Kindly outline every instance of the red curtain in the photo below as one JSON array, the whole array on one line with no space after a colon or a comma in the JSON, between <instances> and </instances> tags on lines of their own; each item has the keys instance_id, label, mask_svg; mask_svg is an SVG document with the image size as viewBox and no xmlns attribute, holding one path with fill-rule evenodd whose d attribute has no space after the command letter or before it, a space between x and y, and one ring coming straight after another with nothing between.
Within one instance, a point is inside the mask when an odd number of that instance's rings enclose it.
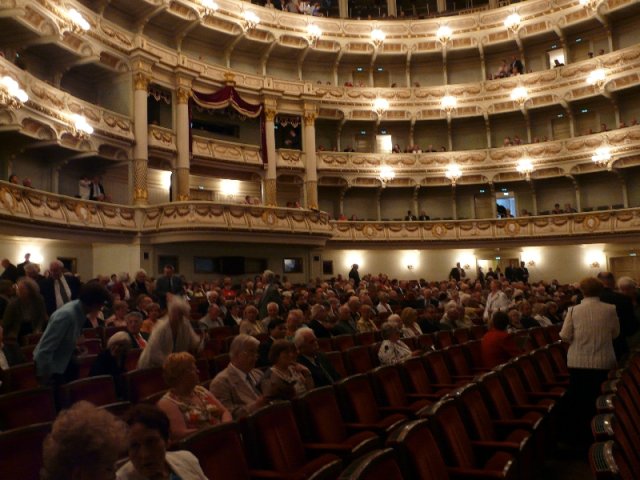
<instances>
[{"instance_id":1,"label":"red curtain","mask_svg":"<svg viewBox=\"0 0 640 480\"><path fill-rule=\"evenodd\" d=\"M212 93L205 93L192 91L192 101L203 108L212 109L223 109L230 106L243 115L250 118L255 118L260 117L261 145L261 151L263 163L268 163L266 144L265 123L262 104L251 104L242 99L236 90L233 86L226 86L221 89ZM191 125L189 130L191 133Z\"/></svg>"}]
</instances>

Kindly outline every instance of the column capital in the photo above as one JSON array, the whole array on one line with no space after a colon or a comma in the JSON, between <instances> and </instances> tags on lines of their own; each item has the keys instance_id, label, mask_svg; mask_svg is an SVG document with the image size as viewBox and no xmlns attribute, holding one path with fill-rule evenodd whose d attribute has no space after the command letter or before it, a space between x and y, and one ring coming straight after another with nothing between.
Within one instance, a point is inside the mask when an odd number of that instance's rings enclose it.
<instances>
[{"instance_id":1,"label":"column capital","mask_svg":"<svg viewBox=\"0 0 640 480\"><path fill-rule=\"evenodd\" d=\"M176 91L177 103L180 104L187 104L191 95L191 91L190 88L184 87L179 87Z\"/></svg>"},{"instance_id":2,"label":"column capital","mask_svg":"<svg viewBox=\"0 0 640 480\"><path fill-rule=\"evenodd\" d=\"M317 119L317 114L314 110L314 112L305 111L304 114L303 119L304 117L305 126L314 126L315 122L316 117Z\"/></svg>"},{"instance_id":3,"label":"column capital","mask_svg":"<svg viewBox=\"0 0 640 480\"><path fill-rule=\"evenodd\" d=\"M278 112L274 109L276 108L265 108L265 117L267 121L273 122L277 113Z\"/></svg>"},{"instance_id":4,"label":"column capital","mask_svg":"<svg viewBox=\"0 0 640 480\"><path fill-rule=\"evenodd\" d=\"M137 90L147 91L151 78L146 74L142 72L137 72L133 74L134 85L134 89Z\"/></svg>"}]
</instances>

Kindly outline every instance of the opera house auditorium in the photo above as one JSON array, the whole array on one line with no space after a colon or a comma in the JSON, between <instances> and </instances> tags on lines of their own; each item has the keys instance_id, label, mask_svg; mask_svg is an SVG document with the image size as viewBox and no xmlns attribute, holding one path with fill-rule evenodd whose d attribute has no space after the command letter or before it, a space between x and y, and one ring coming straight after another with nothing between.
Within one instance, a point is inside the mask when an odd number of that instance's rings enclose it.
<instances>
[{"instance_id":1,"label":"opera house auditorium","mask_svg":"<svg viewBox=\"0 0 640 480\"><path fill-rule=\"evenodd\" d=\"M640 479L640 246L640 0L173 0L0 0L0 473L7 479L316 479Z\"/></svg>"}]
</instances>

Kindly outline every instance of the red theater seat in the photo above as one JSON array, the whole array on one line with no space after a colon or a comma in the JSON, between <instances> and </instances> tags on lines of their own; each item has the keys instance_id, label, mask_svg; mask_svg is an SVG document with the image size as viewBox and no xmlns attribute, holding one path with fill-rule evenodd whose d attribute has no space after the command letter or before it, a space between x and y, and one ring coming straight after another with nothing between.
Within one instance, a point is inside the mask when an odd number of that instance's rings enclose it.
<instances>
[{"instance_id":1,"label":"red theater seat","mask_svg":"<svg viewBox=\"0 0 640 480\"><path fill-rule=\"evenodd\" d=\"M384 450L376 450L355 461L346 468L339 477L339 480L403 480L404 478L397 462L393 449L386 449Z\"/></svg>"},{"instance_id":2,"label":"red theater seat","mask_svg":"<svg viewBox=\"0 0 640 480\"><path fill-rule=\"evenodd\" d=\"M97 406L101 406L114 403L117 401L114 381L112 375L101 375L77 380L61 386L59 392L60 408L67 408L80 400L85 400L90 402Z\"/></svg>"},{"instance_id":3,"label":"red theater seat","mask_svg":"<svg viewBox=\"0 0 640 480\"><path fill-rule=\"evenodd\" d=\"M374 365L370 355L370 346L356 346L343 351L343 360L349 374L365 373L373 369Z\"/></svg>"},{"instance_id":4,"label":"red theater seat","mask_svg":"<svg viewBox=\"0 0 640 480\"><path fill-rule=\"evenodd\" d=\"M331 337L331 339L333 350L341 351L345 351L350 348L356 345L354 336L350 334L345 334L341 335Z\"/></svg>"},{"instance_id":5,"label":"red theater seat","mask_svg":"<svg viewBox=\"0 0 640 480\"><path fill-rule=\"evenodd\" d=\"M43 442L51 430L51 422L39 423L5 432L0 433L0 475L5 479L33 480L41 478L40 471L43 465L42 454Z\"/></svg>"},{"instance_id":6,"label":"red theater seat","mask_svg":"<svg viewBox=\"0 0 640 480\"><path fill-rule=\"evenodd\" d=\"M56 409L52 389L47 387L39 387L34 389L24 390L3 395L0 396L0 430L9 430L34 424L53 421L56 416Z\"/></svg>"},{"instance_id":7,"label":"red theater seat","mask_svg":"<svg viewBox=\"0 0 640 480\"><path fill-rule=\"evenodd\" d=\"M133 403L137 403L143 399L167 389L163 376L163 371L160 366L155 368L133 370L122 375L122 379L126 398Z\"/></svg>"},{"instance_id":8,"label":"red theater seat","mask_svg":"<svg viewBox=\"0 0 640 480\"><path fill-rule=\"evenodd\" d=\"M433 400L438 400L452 389L450 388L434 388L426 372L424 363L422 358L416 357L410 357L399 365L404 375L405 385L409 392L422 395L426 398Z\"/></svg>"},{"instance_id":9,"label":"red theater seat","mask_svg":"<svg viewBox=\"0 0 640 480\"><path fill-rule=\"evenodd\" d=\"M429 407L432 404L430 395L425 396L418 394L406 394L398 367L390 365L378 367L369 373L374 390L382 412L390 412L401 413L410 416L420 416L425 413L424 409Z\"/></svg>"}]
</instances>

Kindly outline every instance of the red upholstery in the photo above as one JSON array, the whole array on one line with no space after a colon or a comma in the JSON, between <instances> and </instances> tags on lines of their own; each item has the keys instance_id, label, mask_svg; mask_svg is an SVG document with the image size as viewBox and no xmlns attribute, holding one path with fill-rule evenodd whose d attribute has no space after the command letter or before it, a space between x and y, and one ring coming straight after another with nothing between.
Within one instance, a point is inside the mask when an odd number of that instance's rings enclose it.
<instances>
[{"instance_id":1,"label":"red upholstery","mask_svg":"<svg viewBox=\"0 0 640 480\"><path fill-rule=\"evenodd\" d=\"M333 350L344 351L356 345L355 340L353 335L349 334L344 334L342 335L338 335L331 338Z\"/></svg>"},{"instance_id":2,"label":"red upholstery","mask_svg":"<svg viewBox=\"0 0 640 480\"><path fill-rule=\"evenodd\" d=\"M97 339L102 340L104 336L104 333L102 327L99 327L95 328L86 328L82 330L82 335L81 340L82 338L87 339Z\"/></svg>"},{"instance_id":3,"label":"red upholstery","mask_svg":"<svg viewBox=\"0 0 640 480\"><path fill-rule=\"evenodd\" d=\"M205 428L183 439L176 445L176 449L189 451L196 456L207 478L214 479L220 479L225 478L242 480L250 478L249 467L245 459L240 432L237 423L230 422L219 426Z\"/></svg>"},{"instance_id":4,"label":"red upholstery","mask_svg":"<svg viewBox=\"0 0 640 480\"><path fill-rule=\"evenodd\" d=\"M54 420L56 415L56 411L52 388L39 387L37 388L10 393L0 396L0 430L8 430L38 423L49 422Z\"/></svg>"},{"instance_id":5,"label":"red upholstery","mask_svg":"<svg viewBox=\"0 0 640 480\"><path fill-rule=\"evenodd\" d=\"M479 388L476 384L471 383L457 390L454 395L458 400L458 406L472 439L483 443L486 448L498 448L514 455L517 459L521 479L530 479L534 463L534 454L538 453L538 459L543 459L541 452L534 451L534 444L531 440L531 433L508 421L496 422L492 419Z\"/></svg>"},{"instance_id":6,"label":"red upholstery","mask_svg":"<svg viewBox=\"0 0 640 480\"><path fill-rule=\"evenodd\" d=\"M146 369L140 369L125 373L122 377L125 389L125 395L127 399L133 403L136 403L144 398L157 393L167 388L163 376L161 367Z\"/></svg>"},{"instance_id":7,"label":"red upholstery","mask_svg":"<svg viewBox=\"0 0 640 480\"><path fill-rule=\"evenodd\" d=\"M530 328L528 331L532 342L534 347L542 347L548 344L549 341L545 333L545 329L541 327L537 327L535 328Z\"/></svg>"},{"instance_id":8,"label":"red upholstery","mask_svg":"<svg viewBox=\"0 0 640 480\"><path fill-rule=\"evenodd\" d=\"M320 351L324 352L328 352L332 351L332 347L331 338L317 338Z\"/></svg>"},{"instance_id":9,"label":"red upholstery","mask_svg":"<svg viewBox=\"0 0 640 480\"><path fill-rule=\"evenodd\" d=\"M342 352L334 351L329 351L325 353L325 356L332 365L341 378L344 378L348 376L347 370L344 363L343 358Z\"/></svg>"},{"instance_id":10,"label":"red upholstery","mask_svg":"<svg viewBox=\"0 0 640 480\"><path fill-rule=\"evenodd\" d=\"M425 369L425 366L422 359L418 357L412 357L399 364L404 374L405 384L410 392L425 395L430 395L433 400L440 398L451 390L450 388L434 389Z\"/></svg>"},{"instance_id":11,"label":"red upholstery","mask_svg":"<svg viewBox=\"0 0 640 480\"><path fill-rule=\"evenodd\" d=\"M45 439L51 429L51 422L46 423L40 423L0 433L0 474L3 478L7 479L34 480L40 478L40 471L42 467L42 446Z\"/></svg>"},{"instance_id":12,"label":"red upholstery","mask_svg":"<svg viewBox=\"0 0 640 480\"><path fill-rule=\"evenodd\" d=\"M216 373L218 373L225 369L228 365L230 361L229 353L224 353L219 355L217 355L212 361L213 366L209 367Z\"/></svg>"},{"instance_id":13,"label":"red upholstery","mask_svg":"<svg viewBox=\"0 0 640 480\"><path fill-rule=\"evenodd\" d=\"M552 365L548 349L543 348L532 352L531 356L533 359L541 376L543 383L548 386L559 386L564 388L568 387L568 376L555 373Z\"/></svg>"},{"instance_id":14,"label":"red upholstery","mask_svg":"<svg viewBox=\"0 0 640 480\"><path fill-rule=\"evenodd\" d=\"M247 448L255 453L256 468L277 473L277 478L290 479L323 478L334 478L342 465L339 457L329 454L324 454L309 462L296 424L290 402L276 402L255 412L247 417L248 435L249 442Z\"/></svg>"},{"instance_id":15,"label":"red upholstery","mask_svg":"<svg viewBox=\"0 0 640 480\"><path fill-rule=\"evenodd\" d=\"M432 334L424 334L417 337L418 348L426 351L431 350L434 345L434 338Z\"/></svg>"},{"instance_id":16,"label":"red upholstery","mask_svg":"<svg viewBox=\"0 0 640 480\"><path fill-rule=\"evenodd\" d=\"M132 349L127 353L127 357L125 361L125 367L126 371L131 371L136 370L139 358L142 352L142 349Z\"/></svg>"},{"instance_id":17,"label":"red upholstery","mask_svg":"<svg viewBox=\"0 0 640 480\"><path fill-rule=\"evenodd\" d=\"M24 358L27 362L33 362L33 353L36 347L36 345L27 345L20 348L22 354Z\"/></svg>"},{"instance_id":18,"label":"red upholstery","mask_svg":"<svg viewBox=\"0 0 640 480\"><path fill-rule=\"evenodd\" d=\"M551 399L538 396L539 395L531 395L526 389L523 383L517 368L512 362L505 365L497 367L495 370L501 373L507 391L513 404L521 408L529 410L537 411L544 414L555 412L555 401Z\"/></svg>"},{"instance_id":19,"label":"red upholstery","mask_svg":"<svg viewBox=\"0 0 640 480\"><path fill-rule=\"evenodd\" d=\"M449 330L441 330L434 333L435 345L440 349L442 349L455 344L455 338L453 334L453 331Z\"/></svg>"},{"instance_id":20,"label":"red upholstery","mask_svg":"<svg viewBox=\"0 0 640 480\"><path fill-rule=\"evenodd\" d=\"M73 404L80 400L86 400L97 406L107 405L117 401L114 381L112 375L101 375L77 380L61 386L59 392L60 408L68 408Z\"/></svg>"},{"instance_id":21,"label":"red upholstery","mask_svg":"<svg viewBox=\"0 0 640 480\"><path fill-rule=\"evenodd\" d=\"M327 386L310 391L295 400L293 404L296 415L296 419L307 448L316 451L322 451L338 455L345 459L350 460L379 447L379 437L371 431L363 431L350 436L347 432L338 404L333 387Z\"/></svg>"},{"instance_id":22,"label":"red upholstery","mask_svg":"<svg viewBox=\"0 0 640 480\"><path fill-rule=\"evenodd\" d=\"M476 372L471 363L470 355L463 345L455 345L442 350L452 368L452 373L459 378L464 377L473 378ZM481 363L478 367L482 365Z\"/></svg>"},{"instance_id":23,"label":"red upholstery","mask_svg":"<svg viewBox=\"0 0 640 480\"><path fill-rule=\"evenodd\" d=\"M379 434L386 435L401 422L406 420L406 416L399 414L383 415L378 407L368 377L361 374L349 377L341 380L334 385L338 396L343 414L348 422L347 428L352 428L360 430L372 430Z\"/></svg>"},{"instance_id":24,"label":"red upholstery","mask_svg":"<svg viewBox=\"0 0 640 480\"><path fill-rule=\"evenodd\" d=\"M566 387L557 386L556 384L543 384L543 379L537 368L531 355L525 355L527 356L520 357L514 362L517 366L521 373L524 381L525 386L529 392L536 392L544 393L547 398L562 399L566 392Z\"/></svg>"},{"instance_id":25,"label":"red upholstery","mask_svg":"<svg viewBox=\"0 0 640 480\"><path fill-rule=\"evenodd\" d=\"M471 334L474 339L479 340L483 337L487 330L487 327L484 325L475 325L471 327Z\"/></svg>"},{"instance_id":26,"label":"red upholstery","mask_svg":"<svg viewBox=\"0 0 640 480\"><path fill-rule=\"evenodd\" d=\"M567 358L567 352L562 343L555 343L547 347L550 354L550 358L555 372L562 375L566 376L568 375Z\"/></svg>"},{"instance_id":27,"label":"red upholstery","mask_svg":"<svg viewBox=\"0 0 640 480\"><path fill-rule=\"evenodd\" d=\"M355 335L355 340L357 345L363 345L367 346L376 343L375 333L373 332L360 332Z\"/></svg>"},{"instance_id":28,"label":"red upholstery","mask_svg":"<svg viewBox=\"0 0 640 480\"><path fill-rule=\"evenodd\" d=\"M482 355L482 348L480 340L470 340L464 344L464 347L468 353L471 359L471 363L474 369L481 369L483 364Z\"/></svg>"},{"instance_id":29,"label":"red upholstery","mask_svg":"<svg viewBox=\"0 0 640 480\"><path fill-rule=\"evenodd\" d=\"M5 370L1 370L0 373L2 381L2 392L7 392L23 390L37 388L39 384L37 380L35 366L36 365L32 362L14 366Z\"/></svg>"},{"instance_id":30,"label":"red upholstery","mask_svg":"<svg viewBox=\"0 0 640 480\"><path fill-rule=\"evenodd\" d=\"M343 351L343 360L349 374L366 373L374 368L370 353L370 346L356 346Z\"/></svg>"},{"instance_id":31,"label":"red upholstery","mask_svg":"<svg viewBox=\"0 0 640 480\"><path fill-rule=\"evenodd\" d=\"M104 329L104 343L106 346L106 343L109 339L112 336L116 333L120 331L126 331L126 327L113 326L109 326Z\"/></svg>"},{"instance_id":32,"label":"red upholstery","mask_svg":"<svg viewBox=\"0 0 640 480\"><path fill-rule=\"evenodd\" d=\"M234 331L232 327L226 326L211 328L208 330L208 334L209 338L208 347L212 348L216 353L219 353L227 351L227 339L234 335Z\"/></svg>"},{"instance_id":33,"label":"red upholstery","mask_svg":"<svg viewBox=\"0 0 640 480\"><path fill-rule=\"evenodd\" d=\"M399 370L396 366L389 366L378 367L369 373L379 404L382 405L381 410L401 413L413 416L421 416L424 412L422 410L431 405L430 396L427 399L419 394L412 394L410 399L403 386Z\"/></svg>"},{"instance_id":34,"label":"red upholstery","mask_svg":"<svg viewBox=\"0 0 640 480\"><path fill-rule=\"evenodd\" d=\"M470 329L464 328L461 328L454 330L453 333L455 339L458 344L462 344L467 342L468 341L472 338L472 335Z\"/></svg>"},{"instance_id":35,"label":"red upholstery","mask_svg":"<svg viewBox=\"0 0 640 480\"><path fill-rule=\"evenodd\" d=\"M77 358L78 374L78 378L82 379L88 377L92 366L98 356L95 354L90 354L88 355L84 355Z\"/></svg>"},{"instance_id":36,"label":"red upholstery","mask_svg":"<svg viewBox=\"0 0 640 480\"><path fill-rule=\"evenodd\" d=\"M445 397L431 408L429 416L432 420L437 430L436 436L440 441L445 458L445 464L467 469L480 469L504 473L510 472L509 478L516 474L514 460L511 454L499 450L494 453L486 455L490 458L486 462L482 461L476 452L477 442L472 442L453 398Z\"/></svg>"},{"instance_id":37,"label":"red upholstery","mask_svg":"<svg viewBox=\"0 0 640 480\"><path fill-rule=\"evenodd\" d=\"M403 476L401 472L392 449L386 449L384 450L376 450L355 461L340 475L339 480L403 480Z\"/></svg>"},{"instance_id":38,"label":"red upholstery","mask_svg":"<svg viewBox=\"0 0 640 480\"><path fill-rule=\"evenodd\" d=\"M30 333L32 334L27 334L24 338L23 336L23 341L24 345L36 345L39 341L43 334L44 333Z\"/></svg>"}]
</instances>

